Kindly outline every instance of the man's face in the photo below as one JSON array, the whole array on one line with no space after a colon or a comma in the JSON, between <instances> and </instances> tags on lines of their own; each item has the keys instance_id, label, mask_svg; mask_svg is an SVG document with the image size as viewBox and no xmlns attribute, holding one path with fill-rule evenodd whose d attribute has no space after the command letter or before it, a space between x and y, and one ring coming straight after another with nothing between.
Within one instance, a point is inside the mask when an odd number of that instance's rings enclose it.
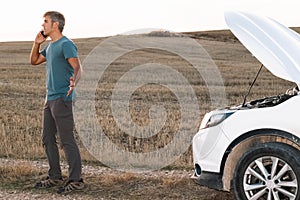
<instances>
[{"instance_id":1,"label":"man's face","mask_svg":"<svg viewBox=\"0 0 300 200\"><path fill-rule=\"evenodd\" d=\"M56 22L52 23L52 21L50 17L49 16L45 16L44 19L44 23L42 24L43 30L45 35L49 35L52 31L53 29L53 25L56 23L58 22Z\"/></svg>"}]
</instances>

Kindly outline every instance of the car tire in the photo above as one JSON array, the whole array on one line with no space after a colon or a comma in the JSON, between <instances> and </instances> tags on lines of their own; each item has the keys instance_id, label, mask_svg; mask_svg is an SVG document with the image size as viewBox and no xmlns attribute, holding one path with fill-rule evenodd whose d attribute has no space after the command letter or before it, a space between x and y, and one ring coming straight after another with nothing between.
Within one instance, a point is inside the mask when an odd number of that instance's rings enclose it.
<instances>
[{"instance_id":1,"label":"car tire","mask_svg":"<svg viewBox=\"0 0 300 200\"><path fill-rule=\"evenodd\" d=\"M278 199L282 200L287 199L292 199L296 200L300 199L300 193L299 189L300 179L300 155L298 150L286 144L273 142L271 143L264 143L255 145L240 158L236 166L235 173L234 171L233 187L235 195L238 200L255 199Z\"/></svg>"}]
</instances>

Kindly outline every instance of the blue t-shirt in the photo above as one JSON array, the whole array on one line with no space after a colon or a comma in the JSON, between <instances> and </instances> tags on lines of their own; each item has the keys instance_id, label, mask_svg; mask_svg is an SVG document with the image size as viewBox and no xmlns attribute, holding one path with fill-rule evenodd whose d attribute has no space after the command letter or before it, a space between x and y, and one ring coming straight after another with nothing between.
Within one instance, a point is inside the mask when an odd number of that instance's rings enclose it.
<instances>
[{"instance_id":1,"label":"blue t-shirt","mask_svg":"<svg viewBox=\"0 0 300 200\"><path fill-rule=\"evenodd\" d=\"M67 60L69 58L77 58L78 56L77 52L77 48L73 42L73 41L64 36L56 41L52 43L51 42L40 52L46 59L46 77L47 97L47 101L62 98L66 101L74 100L73 99L75 96L75 91L74 89L71 95L67 96L67 93L69 89L70 81L70 77L74 75L74 70Z\"/></svg>"}]
</instances>

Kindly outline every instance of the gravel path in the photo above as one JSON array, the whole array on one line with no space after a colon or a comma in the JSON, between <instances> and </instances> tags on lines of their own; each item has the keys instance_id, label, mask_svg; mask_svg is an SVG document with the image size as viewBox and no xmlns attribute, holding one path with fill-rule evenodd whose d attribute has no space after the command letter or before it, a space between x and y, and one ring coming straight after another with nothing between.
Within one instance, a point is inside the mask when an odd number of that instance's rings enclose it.
<instances>
[{"instance_id":1,"label":"gravel path","mask_svg":"<svg viewBox=\"0 0 300 200\"><path fill-rule=\"evenodd\" d=\"M75 196L77 197L71 196L64 196L53 194L36 194L28 192L23 192L11 190L9 191L4 190L6 191L0 191L0 199L15 200L31 200L35 199L44 200L54 200L52 199L59 200L72 200L70 199L84 200L95 199L88 196Z\"/></svg>"},{"instance_id":2,"label":"gravel path","mask_svg":"<svg viewBox=\"0 0 300 200\"><path fill-rule=\"evenodd\" d=\"M0 200L31 200L35 199L44 200L52 199L59 200L71 199L78 200L107 199L149 199L153 200L158 199L187 199L216 200L234 200L233 194L214 190L195 184L190 178L193 173L193 170L162 170L153 172L137 173L122 172L101 166L93 165L83 165L83 177L87 186L85 191L74 193L64 196L56 194L56 189L38 190L33 189L34 183L44 177L48 169L48 163L44 160L34 161L24 160L8 159L0 158L0 173L3 168L16 170L16 175L20 174L21 185L16 186L12 183L8 188L7 183L11 183L2 178L6 184L4 188L0 186ZM62 163L63 174L67 174L67 165ZM26 175L26 170L29 171ZM0 178L1 181L1 173Z\"/></svg>"}]
</instances>

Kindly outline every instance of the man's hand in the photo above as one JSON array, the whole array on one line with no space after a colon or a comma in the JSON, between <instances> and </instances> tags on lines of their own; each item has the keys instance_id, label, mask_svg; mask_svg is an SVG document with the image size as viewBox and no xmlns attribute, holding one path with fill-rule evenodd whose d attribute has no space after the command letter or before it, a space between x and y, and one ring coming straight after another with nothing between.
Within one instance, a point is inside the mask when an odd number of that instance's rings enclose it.
<instances>
[{"instance_id":1,"label":"man's hand","mask_svg":"<svg viewBox=\"0 0 300 200\"><path fill-rule=\"evenodd\" d=\"M70 77L70 81L69 90L67 94L68 97L73 91L75 86L75 82L74 77Z\"/></svg>"},{"instance_id":2,"label":"man's hand","mask_svg":"<svg viewBox=\"0 0 300 200\"><path fill-rule=\"evenodd\" d=\"M35 42L36 44L40 44L44 42L47 38L48 37L44 37L41 32L43 31L40 31L37 35L35 39Z\"/></svg>"}]
</instances>

